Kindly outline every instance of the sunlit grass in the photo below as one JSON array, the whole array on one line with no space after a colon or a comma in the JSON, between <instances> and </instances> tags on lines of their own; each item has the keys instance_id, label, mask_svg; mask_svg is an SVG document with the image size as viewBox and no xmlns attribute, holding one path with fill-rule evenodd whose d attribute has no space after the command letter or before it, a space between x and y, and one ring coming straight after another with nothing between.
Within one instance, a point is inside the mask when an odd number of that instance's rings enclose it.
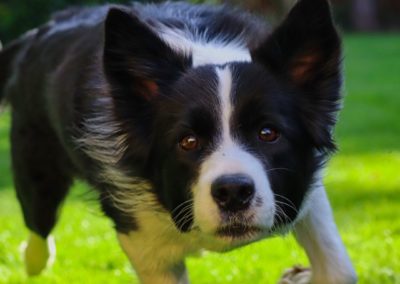
<instances>
[{"instance_id":1,"label":"sunlit grass","mask_svg":"<svg viewBox=\"0 0 400 284\"><path fill-rule=\"evenodd\" d=\"M384 36L351 36L346 38L346 100L337 131L337 136L341 150L330 162L326 174L326 183L340 231L360 278L360 283L382 284L400 283L400 83L400 35ZM85 185L78 183L65 205L60 222L54 233L58 244L58 255L54 267L37 278L26 280L18 249L19 245L26 237L27 232L23 225L19 208L12 189L8 140L7 136L9 119L7 114L0 118L0 283L127 283L136 281L129 264L118 245L110 222L101 215L93 194L88 194ZM267 240L226 254L205 253L201 258L192 257L187 262L193 284L228 283L274 283L284 269L298 263L307 264L306 257L290 235L282 239Z\"/></svg>"}]
</instances>

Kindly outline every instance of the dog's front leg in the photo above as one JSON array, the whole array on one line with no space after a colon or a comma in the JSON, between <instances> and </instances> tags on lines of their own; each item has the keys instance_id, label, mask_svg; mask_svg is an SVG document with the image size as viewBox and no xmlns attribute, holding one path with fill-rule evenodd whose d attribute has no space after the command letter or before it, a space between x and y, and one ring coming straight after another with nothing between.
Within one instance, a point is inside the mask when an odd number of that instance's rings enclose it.
<instances>
[{"instance_id":1,"label":"dog's front leg","mask_svg":"<svg viewBox=\"0 0 400 284\"><path fill-rule=\"evenodd\" d=\"M148 242L151 237L148 239L143 239L142 236L138 236L134 233L126 234L118 233L118 239L121 246L135 270L139 279L141 284L187 284L189 283L187 274L183 259L181 259L179 254L174 254L174 249L170 247L161 247L153 246Z\"/></svg>"},{"instance_id":2,"label":"dog's front leg","mask_svg":"<svg viewBox=\"0 0 400 284\"><path fill-rule=\"evenodd\" d=\"M306 204L307 209L302 217L295 226L294 233L298 241L304 248L307 254L311 264L311 272L309 271L308 280L303 279L307 277L307 270L295 268L290 272L286 274L287 278L293 277L298 276L304 275L304 277L297 277L298 281L282 281L282 283L301 283L324 284L352 284L357 282L357 277L347 253L337 230L330 205L324 187L321 182L319 185L312 189Z\"/></svg>"}]
</instances>

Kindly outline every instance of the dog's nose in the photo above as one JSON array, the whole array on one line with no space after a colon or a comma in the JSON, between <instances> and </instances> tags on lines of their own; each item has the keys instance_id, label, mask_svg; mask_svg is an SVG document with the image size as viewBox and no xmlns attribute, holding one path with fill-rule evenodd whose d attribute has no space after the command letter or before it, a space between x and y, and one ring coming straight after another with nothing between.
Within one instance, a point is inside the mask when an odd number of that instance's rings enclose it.
<instances>
[{"instance_id":1,"label":"dog's nose","mask_svg":"<svg viewBox=\"0 0 400 284\"><path fill-rule=\"evenodd\" d=\"M211 194L213 198L220 208L225 211L234 212L240 211L248 208L254 195L255 191L254 187L254 183L251 178L245 175L225 175L216 179L213 183L211 187Z\"/></svg>"}]
</instances>

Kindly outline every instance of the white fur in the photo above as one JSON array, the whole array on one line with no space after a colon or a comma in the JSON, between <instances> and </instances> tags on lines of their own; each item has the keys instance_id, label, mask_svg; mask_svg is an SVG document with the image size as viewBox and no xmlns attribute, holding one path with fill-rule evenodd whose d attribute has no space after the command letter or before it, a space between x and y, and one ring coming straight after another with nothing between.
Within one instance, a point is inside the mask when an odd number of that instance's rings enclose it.
<instances>
[{"instance_id":1,"label":"white fur","mask_svg":"<svg viewBox=\"0 0 400 284\"><path fill-rule=\"evenodd\" d=\"M329 202L322 182L318 182L308 195L307 208L302 217L297 223L294 231L298 241L304 248L309 258L312 268L312 279L311 283L338 284L351 284L356 283L356 275L337 230Z\"/></svg>"},{"instance_id":2,"label":"white fur","mask_svg":"<svg viewBox=\"0 0 400 284\"><path fill-rule=\"evenodd\" d=\"M182 233L177 230L169 214L170 213L159 211L138 211L135 216L140 230L133 231L128 234L119 233L118 237L120 244L136 271L142 283L147 284L166 284L187 283L187 277L183 262L184 258L189 254L197 253L203 248L215 251L226 250L226 244L221 241L216 240L196 230L186 233ZM175 268L180 265L180 269Z\"/></svg>"},{"instance_id":3,"label":"white fur","mask_svg":"<svg viewBox=\"0 0 400 284\"><path fill-rule=\"evenodd\" d=\"M120 128L119 124L113 121L113 117L109 109L105 106L109 106L111 102L107 103L103 101L104 108L102 114L98 114L98 117L87 118L84 125L86 130L84 135L80 138L76 139L76 143L83 149L88 156L97 161L101 168L98 178L103 181L116 187L102 198L109 198L114 206L129 216L140 210L160 210L160 206L155 195L151 191L152 186L147 180L129 175L118 167L118 163L126 149L126 134L122 134Z\"/></svg>"},{"instance_id":4,"label":"white fur","mask_svg":"<svg viewBox=\"0 0 400 284\"><path fill-rule=\"evenodd\" d=\"M193 186L194 202L194 223L203 231L211 233L223 224L216 204L211 195L211 185L217 178L223 175L236 174L245 174L252 178L255 184L256 197L261 198L263 205L259 208L252 204L250 210L242 217L249 218L249 222L262 227L268 229L273 225L274 213L275 213L274 198L266 172L260 160L247 151L232 138L229 123L233 109L231 102L232 77L229 68L225 67L224 69L217 69L218 78L220 83L219 87L219 91L221 107L221 118L222 122L221 137L217 150L206 159L201 166L199 177L197 183Z\"/></svg>"},{"instance_id":5,"label":"white fur","mask_svg":"<svg viewBox=\"0 0 400 284\"><path fill-rule=\"evenodd\" d=\"M111 98L105 98L97 102L104 107L95 114L95 116L87 118L84 123L84 128L83 135L79 138L75 139L75 141L89 157L98 162L102 167L99 177L104 181L113 184L118 188L125 189L132 189L132 186L142 182L140 182L119 170L117 165L127 147L127 134L121 132L121 127L114 117L111 109L112 103Z\"/></svg>"},{"instance_id":6,"label":"white fur","mask_svg":"<svg viewBox=\"0 0 400 284\"><path fill-rule=\"evenodd\" d=\"M47 267L52 265L55 259L56 249L54 239L51 235L46 239L45 239L33 232L30 232L28 242L22 244L21 247L25 264L26 271L29 276L37 275Z\"/></svg>"},{"instance_id":7,"label":"white fur","mask_svg":"<svg viewBox=\"0 0 400 284\"><path fill-rule=\"evenodd\" d=\"M174 29L162 28L158 35L174 50L182 54L192 56L193 63L193 67L210 64L221 65L230 62L251 62L251 56L249 50L243 47L239 41L226 43L222 40L215 39L214 41L208 42L200 38L196 39L190 39L183 31Z\"/></svg>"}]
</instances>

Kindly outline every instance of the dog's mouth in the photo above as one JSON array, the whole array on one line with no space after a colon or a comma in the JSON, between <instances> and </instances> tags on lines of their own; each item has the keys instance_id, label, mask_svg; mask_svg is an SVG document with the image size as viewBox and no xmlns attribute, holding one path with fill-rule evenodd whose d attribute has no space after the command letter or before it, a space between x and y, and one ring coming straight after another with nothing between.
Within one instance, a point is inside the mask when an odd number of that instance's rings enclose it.
<instances>
[{"instance_id":1,"label":"dog's mouth","mask_svg":"<svg viewBox=\"0 0 400 284\"><path fill-rule=\"evenodd\" d=\"M236 224L232 224L224 226L221 227L217 229L216 234L218 237L222 237L236 239L248 239L260 234L265 231L263 229L255 226L251 226L243 224L237 223Z\"/></svg>"}]
</instances>

